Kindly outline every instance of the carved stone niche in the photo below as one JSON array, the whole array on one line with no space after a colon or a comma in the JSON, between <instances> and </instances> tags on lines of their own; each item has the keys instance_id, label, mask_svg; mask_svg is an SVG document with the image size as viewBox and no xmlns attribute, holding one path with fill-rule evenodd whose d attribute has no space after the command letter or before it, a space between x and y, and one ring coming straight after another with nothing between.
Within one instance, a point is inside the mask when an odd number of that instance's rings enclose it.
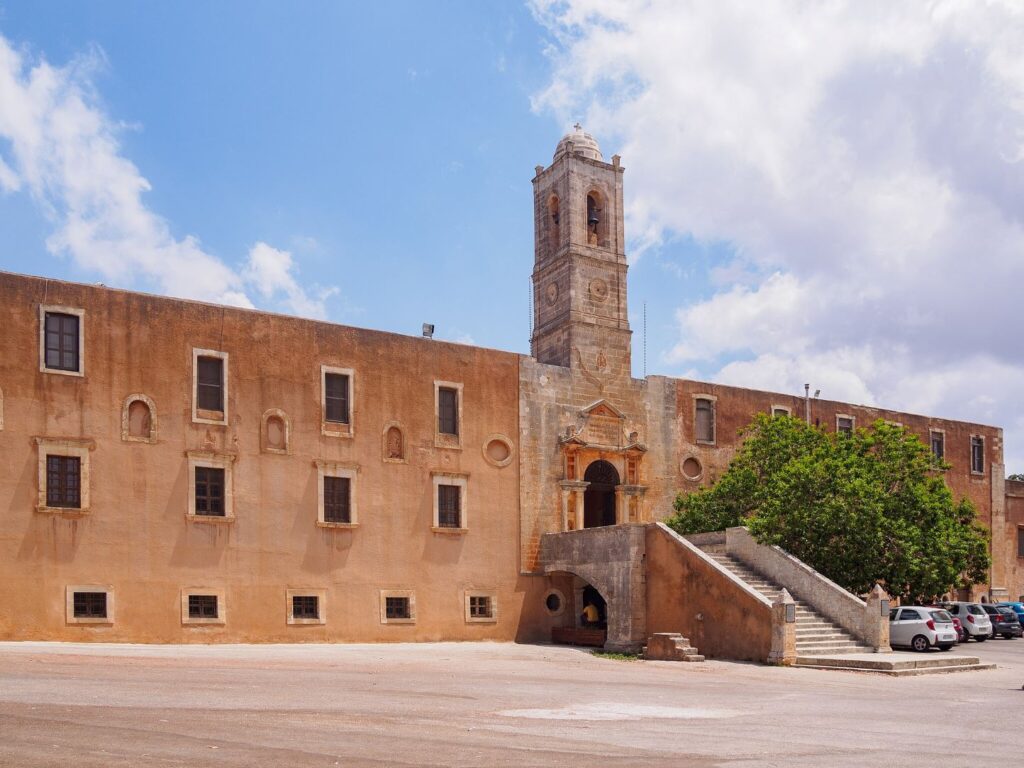
<instances>
[{"instance_id":1,"label":"carved stone niche","mask_svg":"<svg viewBox=\"0 0 1024 768\"><path fill-rule=\"evenodd\" d=\"M156 408L154 402L146 394L134 393L126 397L123 403L122 416L122 440L128 442L156 443L157 423Z\"/></svg>"},{"instance_id":2,"label":"carved stone niche","mask_svg":"<svg viewBox=\"0 0 1024 768\"><path fill-rule=\"evenodd\" d=\"M407 463L407 449L404 430L398 421L390 421L385 424L382 431L382 460L387 463Z\"/></svg>"},{"instance_id":3,"label":"carved stone niche","mask_svg":"<svg viewBox=\"0 0 1024 768\"><path fill-rule=\"evenodd\" d=\"M261 422L261 445L263 452L287 455L290 449L290 421L286 413L279 409L269 409L263 414Z\"/></svg>"}]
</instances>

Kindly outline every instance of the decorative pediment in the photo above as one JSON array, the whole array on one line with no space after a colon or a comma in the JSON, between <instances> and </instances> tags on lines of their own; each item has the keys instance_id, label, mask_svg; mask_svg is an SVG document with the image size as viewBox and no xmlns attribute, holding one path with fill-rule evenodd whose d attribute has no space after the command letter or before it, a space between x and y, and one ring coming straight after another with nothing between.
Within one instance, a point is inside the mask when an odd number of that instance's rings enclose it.
<instances>
[{"instance_id":1,"label":"decorative pediment","mask_svg":"<svg viewBox=\"0 0 1024 768\"><path fill-rule=\"evenodd\" d=\"M581 416L585 419L594 416L612 417L624 421L626 416L605 399L601 399L593 403L580 411Z\"/></svg>"}]
</instances>

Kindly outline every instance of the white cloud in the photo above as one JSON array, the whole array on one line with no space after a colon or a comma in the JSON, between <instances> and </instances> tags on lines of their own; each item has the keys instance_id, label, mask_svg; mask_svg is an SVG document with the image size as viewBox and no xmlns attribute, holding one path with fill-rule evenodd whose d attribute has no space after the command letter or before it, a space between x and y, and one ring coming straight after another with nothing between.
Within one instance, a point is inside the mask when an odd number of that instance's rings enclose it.
<instances>
[{"instance_id":1,"label":"white cloud","mask_svg":"<svg viewBox=\"0 0 1024 768\"><path fill-rule=\"evenodd\" d=\"M1019 395L1024 378L1019 301L1024 273L1024 9L1013 3L920 2L761 3L597 0L535 1L535 14L553 33L551 82L535 99L535 107L565 119L585 114L587 129L617 147L629 169L628 224L636 256L681 234L704 244L730 242L736 256L712 269L713 297L678 310L679 340L667 357L679 366L703 359L719 381L797 392L808 379L826 396L1003 425L1009 470L1024 471L1024 410Z\"/></svg>"},{"instance_id":2,"label":"white cloud","mask_svg":"<svg viewBox=\"0 0 1024 768\"><path fill-rule=\"evenodd\" d=\"M141 284L172 295L249 307L254 306L246 292L250 278L265 300L282 296L287 309L302 314L324 315L323 301L331 291L318 290L318 298L310 299L296 282L289 253L274 259L260 251L241 272L204 250L197 237L174 238L166 221L147 207L142 196L151 186L136 166L122 155L118 137L121 126L104 111L94 86L95 75L105 62L97 49L63 67L54 67L44 60L33 61L0 36L0 189L9 192L24 190L42 209L55 228L45 243L52 254L70 257L79 268L97 273L108 283L126 286Z\"/></svg>"},{"instance_id":3,"label":"white cloud","mask_svg":"<svg viewBox=\"0 0 1024 768\"><path fill-rule=\"evenodd\" d=\"M285 304L295 314L311 317L322 318L326 316L325 299L338 292L336 288L314 288L315 297L310 297L305 290L299 285L294 276L294 263L290 252L277 249L263 242L258 242L250 250L247 263L242 273L243 278L265 299L272 299L283 295Z\"/></svg>"}]
</instances>

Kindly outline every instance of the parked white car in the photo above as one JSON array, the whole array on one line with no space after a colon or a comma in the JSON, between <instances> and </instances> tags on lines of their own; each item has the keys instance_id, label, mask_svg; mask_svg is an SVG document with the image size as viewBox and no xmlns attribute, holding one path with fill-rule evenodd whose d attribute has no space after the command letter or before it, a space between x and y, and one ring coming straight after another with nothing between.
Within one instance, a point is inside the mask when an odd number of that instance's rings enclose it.
<instances>
[{"instance_id":1,"label":"parked white car","mask_svg":"<svg viewBox=\"0 0 1024 768\"><path fill-rule=\"evenodd\" d=\"M971 602L952 602L941 604L951 615L959 618L967 634L968 639L973 639L979 642L983 642L991 636L993 630L991 621L987 613L980 604Z\"/></svg>"},{"instance_id":2,"label":"parked white car","mask_svg":"<svg viewBox=\"0 0 1024 768\"><path fill-rule=\"evenodd\" d=\"M934 646L946 652L957 643L957 635L951 615L945 610L920 606L904 606L890 610L890 645L898 647L909 647L918 652L925 652Z\"/></svg>"}]
</instances>

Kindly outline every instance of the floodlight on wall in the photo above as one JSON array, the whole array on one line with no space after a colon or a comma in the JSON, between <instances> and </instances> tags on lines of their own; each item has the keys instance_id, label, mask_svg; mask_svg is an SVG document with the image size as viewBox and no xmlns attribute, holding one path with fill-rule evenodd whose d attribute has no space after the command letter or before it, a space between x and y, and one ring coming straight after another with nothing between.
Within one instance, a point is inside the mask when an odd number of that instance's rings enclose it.
<instances>
[{"instance_id":1,"label":"floodlight on wall","mask_svg":"<svg viewBox=\"0 0 1024 768\"><path fill-rule=\"evenodd\" d=\"M422 333L423 337L428 338L432 338L434 331L434 324L423 323L422 328Z\"/></svg>"}]
</instances>

